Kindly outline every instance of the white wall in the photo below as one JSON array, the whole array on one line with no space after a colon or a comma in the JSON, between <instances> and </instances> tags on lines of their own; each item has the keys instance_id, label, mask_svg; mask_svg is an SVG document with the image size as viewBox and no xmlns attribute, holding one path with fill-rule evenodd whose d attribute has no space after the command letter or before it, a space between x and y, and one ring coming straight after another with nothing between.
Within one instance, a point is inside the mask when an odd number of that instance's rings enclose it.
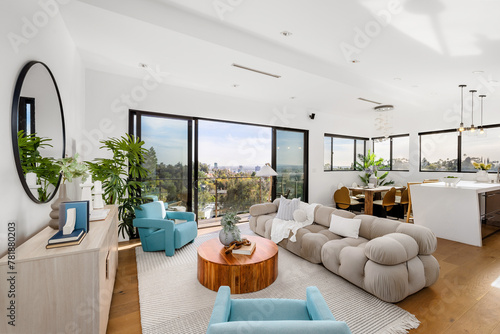
<instances>
[{"instance_id":1,"label":"white wall","mask_svg":"<svg viewBox=\"0 0 500 334\"><path fill-rule=\"evenodd\" d=\"M55 6L42 8L37 1L25 0L21 1L11 0L5 0L0 3L0 28L2 37L0 41L2 76L0 83L0 107L3 111L0 115L0 137L3 144L0 148L2 159L0 166L0 182L2 189L0 196L1 209L0 214L0 255L6 254L7 246L7 221L16 221L17 246L45 227L49 222L50 204L34 204L25 193L17 174L12 148L11 133L11 110L14 87L19 73L24 64L31 60L37 60L46 63L53 73L58 84L66 117L67 153L72 154L71 148L78 139L79 133L78 128L82 118L84 107L84 71L76 49ZM9 41L13 33L23 39L16 49ZM63 0L59 0L56 4L63 6ZM76 196L74 188L69 195ZM32 29L27 28L32 24ZM32 23L36 22L37 26Z\"/></svg>"},{"instance_id":2,"label":"white wall","mask_svg":"<svg viewBox=\"0 0 500 334\"><path fill-rule=\"evenodd\" d=\"M79 151L88 159L99 157L98 140L110 136L120 136L128 132L128 108L169 114L204 117L225 120L230 120L268 125L272 125L309 130L309 201L332 205L332 196L338 182L351 183L357 179L357 172L328 173L323 171L323 139L324 133L346 134L369 137L370 134L359 129L368 129L373 120L357 119L351 115L341 116L333 116L327 111L316 112L316 119L310 120L306 109L294 106L293 100L289 105L275 105L187 89L168 85L168 77L163 79L163 84L151 89L146 89L143 80L90 70L86 70L86 115L85 126ZM144 71L144 77L149 74Z\"/></svg>"}]
</instances>

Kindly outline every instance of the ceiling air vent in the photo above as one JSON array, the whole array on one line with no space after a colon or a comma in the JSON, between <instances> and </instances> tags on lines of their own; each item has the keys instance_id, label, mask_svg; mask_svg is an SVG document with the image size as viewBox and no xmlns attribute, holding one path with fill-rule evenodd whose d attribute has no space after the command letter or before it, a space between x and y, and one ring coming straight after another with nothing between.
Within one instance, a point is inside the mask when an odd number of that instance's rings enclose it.
<instances>
[{"instance_id":1,"label":"ceiling air vent","mask_svg":"<svg viewBox=\"0 0 500 334\"><path fill-rule=\"evenodd\" d=\"M374 101L359 97L358 99L366 102L377 104L379 105L382 104L382 103Z\"/></svg>"},{"instance_id":2,"label":"ceiling air vent","mask_svg":"<svg viewBox=\"0 0 500 334\"><path fill-rule=\"evenodd\" d=\"M274 74L258 70L247 67L237 64L233 63L232 66L246 70L254 72L265 75L277 78L279 78L282 76Z\"/></svg>"}]
</instances>

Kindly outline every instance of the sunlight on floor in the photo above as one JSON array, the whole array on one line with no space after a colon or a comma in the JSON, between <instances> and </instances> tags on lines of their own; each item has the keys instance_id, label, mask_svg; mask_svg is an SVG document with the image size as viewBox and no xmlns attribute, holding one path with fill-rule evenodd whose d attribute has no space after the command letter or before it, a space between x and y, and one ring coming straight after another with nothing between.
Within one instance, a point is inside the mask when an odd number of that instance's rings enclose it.
<instances>
[{"instance_id":1,"label":"sunlight on floor","mask_svg":"<svg viewBox=\"0 0 500 334\"><path fill-rule=\"evenodd\" d=\"M129 241L125 243L119 243L118 251L125 250L137 247L137 246L141 245L140 239L137 239L137 241Z\"/></svg>"},{"instance_id":2,"label":"sunlight on floor","mask_svg":"<svg viewBox=\"0 0 500 334\"><path fill-rule=\"evenodd\" d=\"M493 287L500 288L500 276L490 285Z\"/></svg>"}]
</instances>

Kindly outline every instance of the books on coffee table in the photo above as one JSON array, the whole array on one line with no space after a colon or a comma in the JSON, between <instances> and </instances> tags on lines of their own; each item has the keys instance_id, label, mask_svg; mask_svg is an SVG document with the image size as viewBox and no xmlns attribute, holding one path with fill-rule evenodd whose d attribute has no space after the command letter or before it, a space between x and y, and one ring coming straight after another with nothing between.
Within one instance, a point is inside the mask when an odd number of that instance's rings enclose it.
<instances>
[{"instance_id":1,"label":"books on coffee table","mask_svg":"<svg viewBox=\"0 0 500 334\"><path fill-rule=\"evenodd\" d=\"M251 242L251 245L247 246L243 246L238 249L233 249L232 252L233 254L250 255L253 253L256 247L256 243L255 242Z\"/></svg>"}]
</instances>

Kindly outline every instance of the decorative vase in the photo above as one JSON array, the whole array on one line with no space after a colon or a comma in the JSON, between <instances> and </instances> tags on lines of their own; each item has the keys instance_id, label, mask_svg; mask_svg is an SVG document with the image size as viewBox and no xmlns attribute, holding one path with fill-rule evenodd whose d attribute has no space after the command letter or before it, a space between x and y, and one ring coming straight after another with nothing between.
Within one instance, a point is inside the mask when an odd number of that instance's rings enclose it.
<instances>
[{"instance_id":1,"label":"decorative vase","mask_svg":"<svg viewBox=\"0 0 500 334\"><path fill-rule=\"evenodd\" d=\"M58 230L59 228L59 207L61 203L66 202L71 200L67 197L67 195L66 184L62 183L64 184L60 184L59 191L59 196L51 205L52 210L50 214L51 219L52 218L49 222L49 226L54 229Z\"/></svg>"},{"instance_id":2,"label":"decorative vase","mask_svg":"<svg viewBox=\"0 0 500 334\"><path fill-rule=\"evenodd\" d=\"M377 186L377 182L378 180L376 176L373 175L369 177L369 184L373 184L373 187L376 188Z\"/></svg>"},{"instance_id":3,"label":"decorative vase","mask_svg":"<svg viewBox=\"0 0 500 334\"><path fill-rule=\"evenodd\" d=\"M488 173L486 170L478 170L476 174L476 181L479 182L489 182L489 178Z\"/></svg>"},{"instance_id":4,"label":"decorative vase","mask_svg":"<svg viewBox=\"0 0 500 334\"><path fill-rule=\"evenodd\" d=\"M219 234L219 239L221 243L225 246L229 246L230 243L234 241L235 241L235 239L232 232L226 232L222 229Z\"/></svg>"}]
</instances>

